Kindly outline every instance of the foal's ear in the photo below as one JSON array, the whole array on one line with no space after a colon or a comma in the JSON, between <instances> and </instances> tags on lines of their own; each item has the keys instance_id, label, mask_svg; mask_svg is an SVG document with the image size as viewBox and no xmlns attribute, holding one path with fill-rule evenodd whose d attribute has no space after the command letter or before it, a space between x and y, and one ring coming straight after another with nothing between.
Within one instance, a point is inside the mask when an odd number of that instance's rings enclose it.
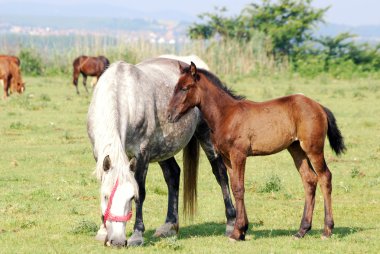
<instances>
[{"instance_id":1,"label":"foal's ear","mask_svg":"<svg viewBox=\"0 0 380 254\"><path fill-rule=\"evenodd\" d=\"M133 157L130 161L130 166L129 166L131 171L134 173L135 173L136 169L136 167L137 161L135 157Z\"/></svg>"},{"instance_id":2,"label":"foal's ear","mask_svg":"<svg viewBox=\"0 0 380 254\"><path fill-rule=\"evenodd\" d=\"M192 61L190 67L190 72L193 78L196 78L197 76L197 68L196 66Z\"/></svg>"},{"instance_id":3,"label":"foal's ear","mask_svg":"<svg viewBox=\"0 0 380 254\"><path fill-rule=\"evenodd\" d=\"M182 75L184 72L184 68L181 64L179 60L178 62L179 70Z\"/></svg>"},{"instance_id":4,"label":"foal's ear","mask_svg":"<svg viewBox=\"0 0 380 254\"><path fill-rule=\"evenodd\" d=\"M109 155L108 155L104 158L103 165L103 169L106 173L111 167L111 161Z\"/></svg>"}]
</instances>

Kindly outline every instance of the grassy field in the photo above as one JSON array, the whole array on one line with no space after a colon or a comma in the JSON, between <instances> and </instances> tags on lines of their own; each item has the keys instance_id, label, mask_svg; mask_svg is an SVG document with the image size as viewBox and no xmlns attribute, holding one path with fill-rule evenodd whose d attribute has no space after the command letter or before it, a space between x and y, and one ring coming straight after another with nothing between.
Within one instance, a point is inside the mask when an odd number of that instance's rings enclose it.
<instances>
[{"instance_id":1,"label":"grassy field","mask_svg":"<svg viewBox=\"0 0 380 254\"><path fill-rule=\"evenodd\" d=\"M167 189L159 165L151 163L147 179L147 195L144 208L145 229L145 246L118 250L107 248L93 239L100 220L99 184L92 174L95 164L86 131L86 116L90 98L80 86L81 96L76 96L74 87L70 85L71 76L63 77L25 77L27 91L21 96L13 95L7 100L0 100L0 253L122 253L285 253L380 253L380 247L380 80L362 79L339 81L323 77L312 80L282 77L258 78L238 78L228 82L237 92L246 95L249 99L260 101L292 93L303 93L328 107L334 112L348 148L347 153L338 159L326 145L326 157L333 175L333 202L335 225L334 235L328 240L321 240L323 225L323 200L319 187L317 193L313 229L303 240L294 240L292 236L298 229L303 210L304 196L301 181L289 154L285 152L266 157L252 157L248 160L246 172L246 203L250 224L247 241L233 243L223 236L225 219L221 192L212 174L210 165L202 154L200 169L198 195L198 212L193 221L181 221L179 238L157 239L152 237L154 230L164 222L166 213ZM127 226L127 234L131 234L132 224Z\"/></svg>"}]
</instances>

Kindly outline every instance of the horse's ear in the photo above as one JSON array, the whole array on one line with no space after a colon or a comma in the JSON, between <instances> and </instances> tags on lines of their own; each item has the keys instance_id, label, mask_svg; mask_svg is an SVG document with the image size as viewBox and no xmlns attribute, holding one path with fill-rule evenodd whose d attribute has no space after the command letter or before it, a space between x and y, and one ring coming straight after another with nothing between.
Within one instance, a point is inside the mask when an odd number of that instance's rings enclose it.
<instances>
[{"instance_id":1,"label":"horse's ear","mask_svg":"<svg viewBox=\"0 0 380 254\"><path fill-rule=\"evenodd\" d=\"M136 170L136 167L137 161L135 157L133 157L130 161L130 167L129 165L130 168L130 172L131 170L134 174Z\"/></svg>"},{"instance_id":2,"label":"horse's ear","mask_svg":"<svg viewBox=\"0 0 380 254\"><path fill-rule=\"evenodd\" d=\"M179 60L178 62L179 70L182 75L184 72L184 68L181 64Z\"/></svg>"},{"instance_id":3,"label":"horse's ear","mask_svg":"<svg viewBox=\"0 0 380 254\"><path fill-rule=\"evenodd\" d=\"M197 77L197 67L196 66L192 61L190 67L190 72L194 79L195 78Z\"/></svg>"},{"instance_id":4,"label":"horse's ear","mask_svg":"<svg viewBox=\"0 0 380 254\"><path fill-rule=\"evenodd\" d=\"M103 165L103 169L106 173L111 167L111 161L109 155L108 155L104 158Z\"/></svg>"}]
</instances>

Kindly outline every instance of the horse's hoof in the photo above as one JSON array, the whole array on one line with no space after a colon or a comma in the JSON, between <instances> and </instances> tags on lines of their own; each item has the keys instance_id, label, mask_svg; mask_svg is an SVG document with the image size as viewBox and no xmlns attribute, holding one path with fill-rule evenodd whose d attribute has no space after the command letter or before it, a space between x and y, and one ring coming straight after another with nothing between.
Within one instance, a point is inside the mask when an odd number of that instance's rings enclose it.
<instances>
[{"instance_id":1,"label":"horse's hoof","mask_svg":"<svg viewBox=\"0 0 380 254\"><path fill-rule=\"evenodd\" d=\"M327 234L322 234L321 237L322 240L329 240L327 239L331 238L331 234L325 235Z\"/></svg>"},{"instance_id":2,"label":"horse's hoof","mask_svg":"<svg viewBox=\"0 0 380 254\"><path fill-rule=\"evenodd\" d=\"M230 240L240 241L244 241L245 239L245 234L238 233L234 232L236 233L233 232L229 237Z\"/></svg>"},{"instance_id":3,"label":"horse's hoof","mask_svg":"<svg viewBox=\"0 0 380 254\"><path fill-rule=\"evenodd\" d=\"M107 236L107 231L103 224L102 223L95 237L95 240L103 242L105 242L105 240Z\"/></svg>"},{"instance_id":4,"label":"horse's hoof","mask_svg":"<svg viewBox=\"0 0 380 254\"><path fill-rule=\"evenodd\" d=\"M225 236L229 236L227 237L231 236L232 233L234 229L234 225L228 225L227 223L226 227Z\"/></svg>"},{"instance_id":5,"label":"horse's hoof","mask_svg":"<svg viewBox=\"0 0 380 254\"><path fill-rule=\"evenodd\" d=\"M156 231L153 236L156 237L169 237L174 236L178 234L178 224L166 223L165 224L156 229Z\"/></svg>"},{"instance_id":6,"label":"horse's hoof","mask_svg":"<svg viewBox=\"0 0 380 254\"><path fill-rule=\"evenodd\" d=\"M296 240L302 239L304 237L305 233L303 235L301 232L297 232L297 233L293 235L293 238Z\"/></svg>"},{"instance_id":7,"label":"horse's hoof","mask_svg":"<svg viewBox=\"0 0 380 254\"><path fill-rule=\"evenodd\" d=\"M134 231L134 232L131 237L127 240L127 246L130 247L140 246L143 245L144 241L142 234L142 232L138 231Z\"/></svg>"},{"instance_id":8,"label":"horse's hoof","mask_svg":"<svg viewBox=\"0 0 380 254\"><path fill-rule=\"evenodd\" d=\"M238 241L237 240L233 238L229 237L228 236L229 241L234 243Z\"/></svg>"}]
</instances>

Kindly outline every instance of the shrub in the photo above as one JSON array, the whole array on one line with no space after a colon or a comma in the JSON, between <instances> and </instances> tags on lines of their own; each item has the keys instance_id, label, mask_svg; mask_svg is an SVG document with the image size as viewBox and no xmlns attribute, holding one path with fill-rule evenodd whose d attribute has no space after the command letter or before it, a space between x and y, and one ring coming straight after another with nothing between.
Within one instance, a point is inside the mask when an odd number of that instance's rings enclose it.
<instances>
[{"instance_id":1,"label":"shrub","mask_svg":"<svg viewBox=\"0 0 380 254\"><path fill-rule=\"evenodd\" d=\"M260 192L265 193L277 192L281 190L282 187L281 180L277 175L271 175L268 180L267 180L265 184L261 189L260 187Z\"/></svg>"},{"instance_id":2,"label":"shrub","mask_svg":"<svg viewBox=\"0 0 380 254\"><path fill-rule=\"evenodd\" d=\"M33 50L29 49L22 49L19 54L19 57L21 61L21 68L22 72L29 75L36 76L40 75L43 73L42 60L38 53Z\"/></svg>"}]
</instances>

